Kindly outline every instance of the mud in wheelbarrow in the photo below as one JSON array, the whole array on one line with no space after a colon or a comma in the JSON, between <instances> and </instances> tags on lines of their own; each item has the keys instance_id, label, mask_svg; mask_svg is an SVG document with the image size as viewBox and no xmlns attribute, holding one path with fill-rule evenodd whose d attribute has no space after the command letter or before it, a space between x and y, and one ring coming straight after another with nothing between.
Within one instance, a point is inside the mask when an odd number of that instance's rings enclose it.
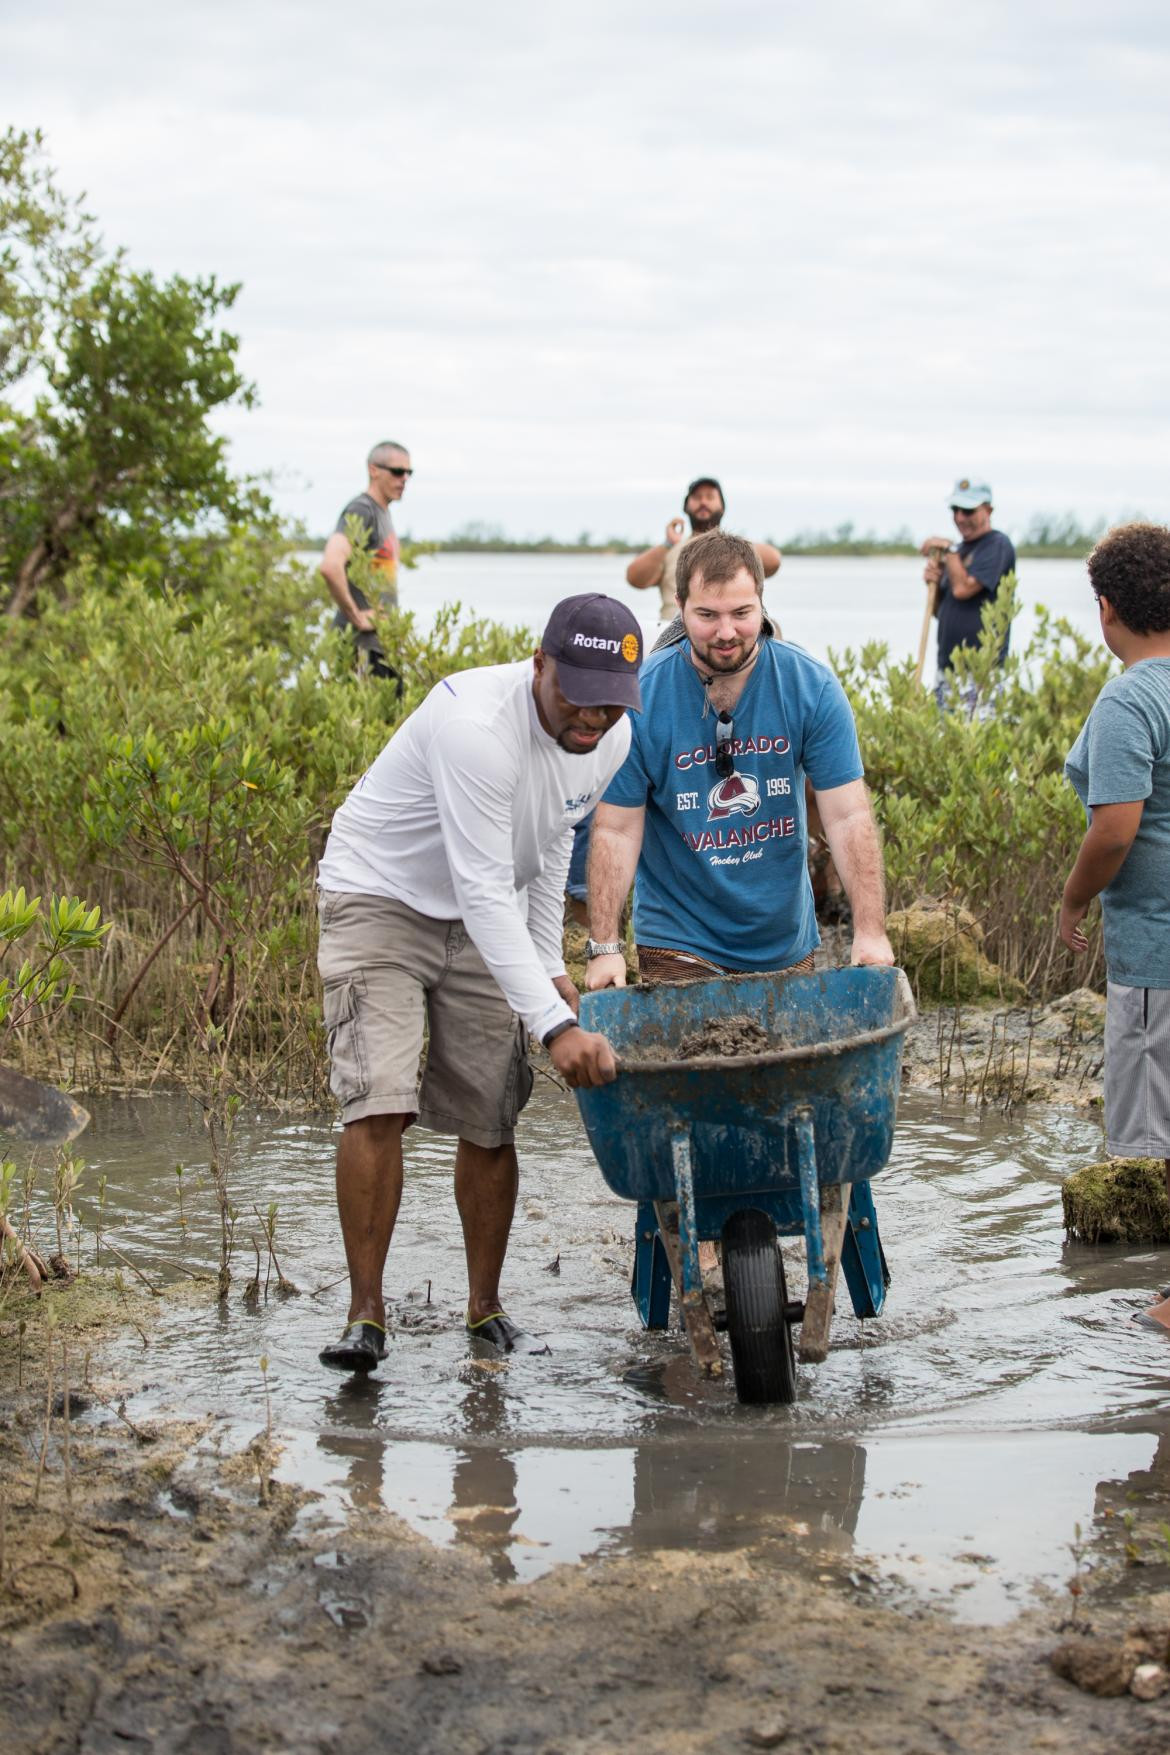
<instances>
[{"instance_id":1,"label":"mud in wheelbarrow","mask_svg":"<svg viewBox=\"0 0 1170 1755\"><path fill-rule=\"evenodd\" d=\"M728 1336L740 1401L792 1401L796 1386L792 1329L800 1325L800 1359L814 1364L826 1356L838 1270L843 1274L858 1317L880 1314L889 1278L869 1184L888 1162L893 1139L904 1033L916 1012L905 975L894 968L844 968L797 976L733 975L694 983L613 989L582 996L581 1023L608 1036L619 1057L619 1078L609 1086L576 1092L590 1143L609 1188L637 1204L632 1294L645 1328L666 1328L674 1289L696 1362L707 1376L721 1376L724 1362L699 1266L699 1241L722 1241ZM804 1234L809 1289L800 1303L788 1297L779 1237ZM732 1037L745 1018L760 1050L705 1054L704 1038Z\"/></svg>"}]
</instances>

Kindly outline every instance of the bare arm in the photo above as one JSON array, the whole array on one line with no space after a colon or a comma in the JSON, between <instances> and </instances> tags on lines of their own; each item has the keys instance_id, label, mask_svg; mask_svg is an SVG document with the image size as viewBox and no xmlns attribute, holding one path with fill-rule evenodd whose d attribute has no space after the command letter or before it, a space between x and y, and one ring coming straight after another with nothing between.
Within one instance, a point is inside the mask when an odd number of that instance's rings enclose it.
<instances>
[{"instance_id":1,"label":"bare arm","mask_svg":"<svg viewBox=\"0 0 1170 1755\"><path fill-rule=\"evenodd\" d=\"M947 554L943 561L951 594L956 600L964 600L973 598L983 592L986 588L980 580L967 571L957 554Z\"/></svg>"},{"instance_id":2,"label":"bare arm","mask_svg":"<svg viewBox=\"0 0 1170 1755\"><path fill-rule=\"evenodd\" d=\"M884 873L879 834L865 783L859 780L831 789L814 792L833 860L840 875L853 911L853 940L851 960L855 964L893 965L894 956L885 931Z\"/></svg>"},{"instance_id":3,"label":"bare arm","mask_svg":"<svg viewBox=\"0 0 1170 1755\"><path fill-rule=\"evenodd\" d=\"M591 936L600 943L618 940L622 911L634 878L641 849L644 830L645 808L598 804L592 824L587 878ZM591 959L586 968L586 989L590 991L609 986L625 986L626 976L625 958L621 953Z\"/></svg>"},{"instance_id":4,"label":"bare arm","mask_svg":"<svg viewBox=\"0 0 1170 1755\"><path fill-rule=\"evenodd\" d=\"M761 562L765 578L770 577L779 570L781 563L781 552L770 543L760 542L753 545Z\"/></svg>"},{"instance_id":5,"label":"bare arm","mask_svg":"<svg viewBox=\"0 0 1170 1755\"><path fill-rule=\"evenodd\" d=\"M331 596L339 609L359 632L373 631L374 621L370 612L359 608L352 596L346 572L346 566L352 554L352 546L348 538L341 532L336 531L328 538L318 569L327 584Z\"/></svg>"},{"instance_id":6,"label":"bare arm","mask_svg":"<svg viewBox=\"0 0 1170 1755\"><path fill-rule=\"evenodd\" d=\"M663 575L667 550L667 544L660 544L652 547L635 557L628 565L626 574L627 582L636 589L656 588L661 582Z\"/></svg>"},{"instance_id":7,"label":"bare arm","mask_svg":"<svg viewBox=\"0 0 1170 1755\"><path fill-rule=\"evenodd\" d=\"M656 588L662 583L667 553L681 541L685 531L685 522L676 516L667 523L664 543L651 547L634 558L628 566L626 576L628 584L638 589Z\"/></svg>"},{"instance_id":8,"label":"bare arm","mask_svg":"<svg viewBox=\"0 0 1170 1755\"><path fill-rule=\"evenodd\" d=\"M951 545L949 537L934 536L926 539L920 550L927 558L928 563L923 575L928 586L940 584L944 573L951 596L957 600L968 600L988 589L979 579L967 571L957 553L949 552Z\"/></svg>"},{"instance_id":9,"label":"bare arm","mask_svg":"<svg viewBox=\"0 0 1170 1755\"><path fill-rule=\"evenodd\" d=\"M1087 940L1080 926L1090 903L1116 877L1128 854L1139 829L1145 800L1092 806L1092 817L1063 893L1059 930L1062 941L1073 951L1082 952L1087 949Z\"/></svg>"}]
</instances>

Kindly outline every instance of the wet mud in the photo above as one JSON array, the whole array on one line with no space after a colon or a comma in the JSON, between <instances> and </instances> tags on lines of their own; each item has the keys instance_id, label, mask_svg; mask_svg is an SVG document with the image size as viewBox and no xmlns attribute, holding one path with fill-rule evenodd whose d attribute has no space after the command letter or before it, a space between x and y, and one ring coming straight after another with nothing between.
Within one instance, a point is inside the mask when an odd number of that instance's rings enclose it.
<instances>
[{"instance_id":1,"label":"wet mud","mask_svg":"<svg viewBox=\"0 0 1170 1755\"><path fill-rule=\"evenodd\" d=\"M0 1734L6 1748L103 1751L146 1742L160 1749L586 1751L776 1747L796 1751L1159 1750L1170 1746L1170 1703L1087 1694L1051 1667L1054 1648L1093 1636L1120 1644L1135 1620L1170 1619L1170 1547L1159 1533L1170 1497L1170 1346L1127 1322L1165 1276L1165 1256L1120 1245L1095 1250L1063 1240L1059 1182L1070 1167L1100 1158L1102 1130L1093 1112L948 1104L911 1090L903 1098L893 1158L873 1188L893 1280L886 1315L864 1325L839 1305L826 1364L802 1371L793 1407L741 1409L729 1386L698 1382L679 1333L643 1334L628 1298L632 1213L599 1178L570 1099L541 1080L520 1134L521 1190L505 1285L507 1306L551 1346L547 1359L473 1359L462 1334L462 1261L447 1142L411 1129L403 1210L389 1266L391 1357L368 1382L323 1374L315 1354L345 1316L344 1268L332 1199L333 1127L327 1120L241 1116L232 1175L242 1246L227 1306L195 1275L213 1266L217 1230L199 1110L173 1098L97 1101L84 1155L82 1280L53 1294L67 1334L68 1298L92 1285L96 1180L106 1176L103 1263L134 1286L133 1323L106 1342L69 1343L75 1384L67 1478L59 1375L48 1421L31 1304L18 1389L10 1304L0 1351L5 1538L0 1593ZM247 1236L274 1201L279 1258L300 1296L245 1295L254 1270ZM800 1293L800 1250L787 1248L790 1286Z\"/></svg>"},{"instance_id":2,"label":"wet mud","mask_svg":"<svg viewBox=\"0 0 1170 1755\"><path fill-rule=\"evenodd\" d=\"M726 1016L705 1018L698 1029L683 1036L676 1049L671 1051L678 1060L686 1060L714 1056L729 1058L756 1056L783 1048L787 1044L780 1038L770 1036L754 1018L744 1012Z\"/></svg>"},{"instance_id":3,"label":"wet mud","mask_svg":"<svg viewBox=\"0 0 1170 1755\"><path fill-rule=\"evenodd\" d=\"M500 1583L490 1568L490 1539L442 1552L381 1507L352 1510L343 1527L314 1522L312 1496L281 1482L258 1504L253 1450L235 1454L214 1421L170 1423L141 1444L124 1430L76 1440L75 1509L67 1514L55 1455L38 1508L19 1517L20 1585L0 1605L0 1727L7 1748L102 1755L139 1746L162 1751L412 1751L420 1755L724 1750L735 1747L925 1755L1027 1749L1161 1755L1170 1732L1167 1702L1088 1694L1053 1671L1053 1618L1036 1611L1005 1628L960 1627L939 1611L891 1599L878 1576L829 1551L809 1571L783 1530L736 1552L653 1550L560 1567L529 1584ZM1125 1618L1109 1614L1071 1629L1071 1639L1124 1640ZM9 1498L22 1507L32 1484L8 1445L4 1451ZM475 1522L499 1521L503 1509L483 1506Z\"/></svg>"}]
</instances>

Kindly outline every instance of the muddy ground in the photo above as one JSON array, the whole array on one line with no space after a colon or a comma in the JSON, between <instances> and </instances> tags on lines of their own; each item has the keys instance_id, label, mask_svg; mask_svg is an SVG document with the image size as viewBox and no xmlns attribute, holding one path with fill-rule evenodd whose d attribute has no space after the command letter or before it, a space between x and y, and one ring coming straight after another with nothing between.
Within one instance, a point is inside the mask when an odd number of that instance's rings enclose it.
<instances>
[{"instance_id":1,"label":"muddy ground","mask_svg":"<svg viewBox=\"0 0 1170 1755\"><path fill-rule=\"evenodd\" d=\"M0 1748L27 1751L328 1751L398 1750L437 1755L779 1748L794 1755L833 1750L915 1755L1039 1750L1161 1755L1170 1747L1170 1693L1152 1702L1087 1695L1054 1674L1047 1657L1068 1632L1069 1598L1001 1627L960 1625L868 1571L858 1553L815 1555L780 1531L733 1553L651 1552L568 1564L523 1587L495 1582L486 1549L438 1550L387 1511L351 1511L342 1525L315 1518L312 1496L269 1479L264 1435L246 1452L229 1455L208 1420L134 1431L117 1415L118 1383L102 1379L100 1330L73 1342L68 1470L59 1372L46 1425L45 1372L10 1300L0 1339ZM925 1014L911 1032L906 1082L950 1086L1001 1104L1039 1097L1099 1102L1099 1015L1090 995L1044 1012ZM1078 1604L1078 1628L1120 1635L1133 1615L1086 1599ZM1143 1604L1142 1620L1170 1624L1170 1594ZM114 1316L148 1324L149 1310L118 1294Z\"/></svg>"},{"instance_id":2,"label":"muddy ground","mask_svg":"<svg viewBox=\"0 0 1170 1755\"><path fill-rule=\"evenodd\" d=\"M118 1388L89 1357L97 1342L73 1338L68 1458L59 1366L47 1426L44 1362L26 1355L20 1391L5 1349L0 1467L4 1505L0 1592L0 1748L49 1754L150 1748L160 1752L401 1750L430 1755L780 1748L794 1755L833 1750L915 1755L1036 1750L1162 1755L1170 1745L1170 1693L1153 1702L1087 1695L1054 1674L1047 1657L1069 1630L1067 1597L1001 1628L958 1625L867 1571L862 1556L811 1552L780 1530L730 1555L665 1551L568 1564L523 1587L495 1582L489 1567L492 1507L483 1506L485 1549L438 1550L386 1511L352 1511L342 1525L315 1517L312 1495L270 1479L279 1433L233 1451L212 1420L132 1428L117 1413ZM1076 1632L1122 1633L1132 1616L1080 1603ZM1170 1593L1143 1603L1142 1620L1170 1628ZM123 1313L149 1321L149 1306Z\"/></svg>"}]
</instances>

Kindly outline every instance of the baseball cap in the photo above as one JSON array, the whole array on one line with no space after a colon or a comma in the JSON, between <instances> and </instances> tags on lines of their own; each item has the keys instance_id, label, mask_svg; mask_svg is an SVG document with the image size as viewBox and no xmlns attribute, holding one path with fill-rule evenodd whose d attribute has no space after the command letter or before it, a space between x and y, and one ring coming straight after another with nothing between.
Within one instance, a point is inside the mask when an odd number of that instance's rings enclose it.
<instances>
[{"instance_id":1,"label":"baseball cap","mask_svg":"<svg viewBox=\"0 0 1170 1755\"><path fill-rule=\"evenodd\" d=\"M642 703L637 674L643 655L643 641L637 621L627 606L603 594L589 593L563 599L552 611L540 645L544 653L557 661L557 680L566 699L578 706L625 706L641 712Z\"/></svg>"},{"instance_id":2,"label":"baseball cap","mask_svg":"<svg viewBox=\"0 0 1170 1755\"><path fill-rule=\"evenodd\" d=\"M716 489L724 506L726 505L725 497L720 483L717 478L710 476L701 476L690 483L684 496L683 508L685 512L687 502L695 490L701 486L710 486Z\"/></svg>"},{"instance_id":3,"label":"baseball cap","mask_svg":"<svg viewBox=\"0 0 1170 1755\"><path fill-rule=\"evenodd\" d=\"M985 503L991 504L993 497L990 485L968 477L962 477L957 481L948 501L949 507L967 510L972 510Z\"/></svg>"}]
</instances>

